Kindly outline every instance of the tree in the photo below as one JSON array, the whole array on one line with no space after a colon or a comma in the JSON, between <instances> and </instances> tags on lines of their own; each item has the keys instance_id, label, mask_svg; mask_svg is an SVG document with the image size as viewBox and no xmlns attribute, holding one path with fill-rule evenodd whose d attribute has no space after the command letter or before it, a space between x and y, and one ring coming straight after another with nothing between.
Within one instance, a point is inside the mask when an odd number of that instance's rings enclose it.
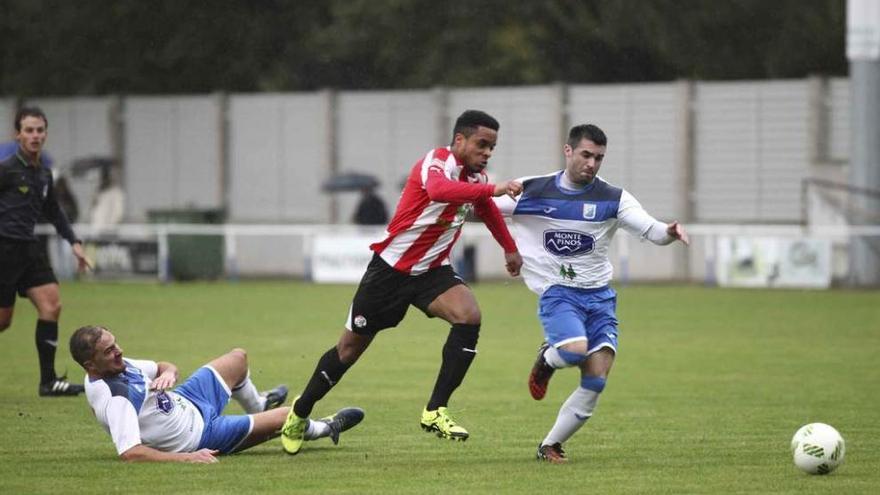
<instances>
[{"instance_id":1,"label":"tree","mask_svg":"<svg viewBox=\"0 0 880 495\"><path fill-rule=\"evenodd\" d=\"M357 89L539 84L561 81L573 83L671 80L678 78L707 79L744 79L803 77L815 73L842 75L848 70L844 52L845 8L844 0L602 0L448 0L444 3L426 0L254 0L187 0L93 0L81 2L54 0L7 0L0 23L0 94L21 96L124 93L188 93L217 91L294 91L324 88Z\"/></svg>"}]
</instances>

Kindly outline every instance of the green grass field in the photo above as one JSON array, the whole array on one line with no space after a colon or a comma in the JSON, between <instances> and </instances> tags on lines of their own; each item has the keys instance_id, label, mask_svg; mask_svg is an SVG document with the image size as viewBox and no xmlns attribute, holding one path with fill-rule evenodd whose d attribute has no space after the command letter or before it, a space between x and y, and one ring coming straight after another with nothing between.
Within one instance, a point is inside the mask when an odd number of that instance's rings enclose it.
<instances>
[{"instance_id":1,"label":"green grass field","mask_svg":"<svg viewBox=\"0 0 880 495\"><path fill-rule=\"evenodd\" d=\"M535 314L536 297L519 284L475 286L484 317L479 357L449 407L472 435L466 443L452 443L421 432L417 421L434 382L447 326L439 320L428 320L414 308L399 328L382 333L365 356L314 410L319 416L346 405L362 406L368 414L360 426L344 434L338 447L325 440L307 444L298 456L286 456L276 440L212 465L126 464L117 460L112 442L93 417L84 398L38 399L37 368L33 337L34 313L25 299L18 302L13 326L0 336L0 493L600 493L604 494L687 493L877 493L880 488L880 292L743 291L682 287L627 287L619 289L620 353L594 418L565 446L571 461L562 467L535 462L534 449L554 420L559 405L578 383L575 370L558 371L543 402L531 400L525 382L541 335ZM112 328L127 356L173 361L184 375L235 345L248 349L253 379L261 389L287 382L295 394L303 387L319 355L337 341L354 287L281 282L241 284L192 284L180 285L69 283L62 286L64 306L58 368L80 381L83 374L67 353L66 339L79 324L100 323ZM830 476L809 476L797 471L790 460L789 440L799 425L818 421L835 425L847 440L846 464Z\"/></svg>"}]
</instances>

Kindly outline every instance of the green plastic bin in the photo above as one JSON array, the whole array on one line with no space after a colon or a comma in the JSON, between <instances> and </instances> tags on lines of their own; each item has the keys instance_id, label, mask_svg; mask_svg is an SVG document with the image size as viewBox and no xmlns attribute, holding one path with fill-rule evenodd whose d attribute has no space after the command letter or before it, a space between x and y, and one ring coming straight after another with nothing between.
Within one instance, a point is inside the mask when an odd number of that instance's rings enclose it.
<instances>
[{"instance_id":1,"label":"green plastic bin","mask_svg":"<svg viewBox=\"0 0 880 495\"><path fill-rule=\"evenodd\" d=\"M202 280L213 280L221 278L224 273L224 240L222 235L199 235L171 234L168 239L169 273L170 277L179 281ZM164 209L148 211L148 219L150 223L159 224L171 223L182 224L221 224L225 222L226 212L221 209Z\"/></svg>"}]
</instances>

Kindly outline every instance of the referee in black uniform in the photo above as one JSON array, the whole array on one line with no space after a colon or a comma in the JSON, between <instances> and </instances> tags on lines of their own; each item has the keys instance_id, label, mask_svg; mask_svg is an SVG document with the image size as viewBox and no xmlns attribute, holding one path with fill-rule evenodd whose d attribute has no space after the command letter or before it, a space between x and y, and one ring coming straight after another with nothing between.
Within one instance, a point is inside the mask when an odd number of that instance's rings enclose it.
<instances>
[{"instance_id":1,"label":"referee in black uniform","mask_svg":"<svg viewBox=\"0 0 880 495\"><path fill-rule=\"evenodd\" d=\"M61 309L59 286L47 258L45 250L35 235L35 225L42 214L71 245L81 271L91 267L83 252L81 241L77 239L64 212L59 206L54 192L51 171L41 163L41 153L46 140L48 123L45 114L37 107L24 107L17 112L14 123L18 148L15 154L0 162L0 333L11 325L16 295L29 298L37 310L36 343L39 358L41 379L38 391L40 396L72 396L83 392L83 386L69 383L65 376L59 377L55 374L54 363L58 339L58 321Z\"/></svg>"}]
</instances>

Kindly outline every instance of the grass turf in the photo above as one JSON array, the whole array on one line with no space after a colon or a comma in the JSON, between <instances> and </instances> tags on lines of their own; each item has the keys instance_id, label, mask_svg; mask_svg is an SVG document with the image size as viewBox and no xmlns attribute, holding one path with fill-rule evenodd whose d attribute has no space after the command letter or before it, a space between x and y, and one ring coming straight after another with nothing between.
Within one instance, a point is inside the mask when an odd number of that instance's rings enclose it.
<instances>
[{"instance_id":1,"label":"grass turf","mask_svg":"<svg viewBox=\"0 0 880 495\"><path fill-rule=\"evenodd\" d=\"M317 417L347 405L362 406L368 414L362 425L344 434L338 447L325 440L306 444L299 456L285 456L276 440L211 465L127 464L118 461L111 441L92 416L84 398L37 398L37 366L33 338L34 312L25 299L18 302L13 326L0 335L0 361L5 366L0 387L0 493L455 493L797 493L877 493L880 462L880 292L723 290L694 287L628 287L619 289L620 353L594 418L565 445L571 461L562 467L536 463L533 450L554 421L557 409L577 383L577 372L563 369L552 379L547 398L537 403L529 397L525 381L541 336L535 313L536 297L519 284L478 284L475 289L484 317L478 357L449 408L472 435L466 443L453 443L421 432L417 423L436 376L448 326L413 309L399 328L382 333L361 360L314 410ZM337 341L354 287L275 282L177 285L70 283L62 285L64 307L57 368L79 382L83 374L67 353L66 340L76 326L98 322L112 328L127 356L176 362L185 376L211 358L237 346L248 349L253 379L260 389L288 382L294 395L305 385L319 355ZM816 420L837 426L847 441L846 463L831 476L808 476L797 471L790 460L789 440L799 426Z\"/></svg>"}]
</instances>

